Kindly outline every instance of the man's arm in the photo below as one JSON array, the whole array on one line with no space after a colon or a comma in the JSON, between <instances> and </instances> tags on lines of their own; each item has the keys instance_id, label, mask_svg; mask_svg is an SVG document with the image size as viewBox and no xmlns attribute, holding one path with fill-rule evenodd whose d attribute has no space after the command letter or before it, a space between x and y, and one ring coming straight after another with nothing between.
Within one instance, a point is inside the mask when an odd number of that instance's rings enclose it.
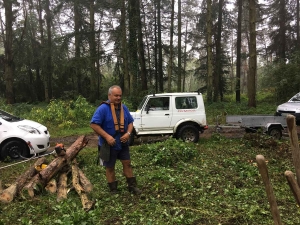
<instances>
[{"instance_id":1,"label":"man's arm","mask_svg":"<svg viewBox=\"0 0 300 225\"><path fill-rule=\"evenodd\" d=\"M114 138L103 130L101 126L97 124L93 123L91 123L90 126L95 132L96 133L105 139L110 146L116 145L115 144L116 142Z\"/></svg>"}]
</instances>

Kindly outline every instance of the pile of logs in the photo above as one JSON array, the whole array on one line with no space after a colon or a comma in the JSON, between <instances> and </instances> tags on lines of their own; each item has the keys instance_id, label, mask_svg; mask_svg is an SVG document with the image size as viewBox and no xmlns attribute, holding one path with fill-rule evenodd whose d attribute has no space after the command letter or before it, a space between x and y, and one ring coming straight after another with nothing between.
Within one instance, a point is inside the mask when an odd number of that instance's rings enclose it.
<instances>
[{"instance_id":1,"label":"pile of logs","mask_svg":"<svg viewBox=\"0 0 300 225\"><path fill-rule=\"evenodd\" d=\"M295 174L291 171L285 171L284 175L285 175L288 184L294 197L297 204L300 205L300 151L297 131L296 126L296 118L292 115L288 115L286 121L287 119L287 124L292 152L293 164L295 168ZM268 200L270 205L270 209L273 219L275 225L282 225L282 223L275 196L270 180L267 167L266 165L266 161L263 155L257 155L256 158L257 164L264 184Z\"/></svg>"},{"instance_id":2,"label":"pile of logs","mask_svg":"<svg viewBox=\"0 0 300 225\"><path fill-rule=\"evenodd\" d=\"M87 145L88 141L85 136L80 136L70 147L65 150L59 146L61 148L55 148L56 152L56 157L43 169L39 171L37 170L41 165L46 163L46 158L44 157L39 158L28 170L17 178L16 181L7 188L3 190L0 180L0 201L7 203L13 201L14 197L18 195L25 197L33 197L37 194L45 190L51 193L57 193L57 202L67 198L67 193L70 188L68 188L68 174L72 173L72 186L80 196L84 211L88 211L93 208L94 202L88 199L87 193L91 192L93 187L91 183L78 166L76 161L76 157L80 150L84 148Z\"/></svg>"}]
</instances>

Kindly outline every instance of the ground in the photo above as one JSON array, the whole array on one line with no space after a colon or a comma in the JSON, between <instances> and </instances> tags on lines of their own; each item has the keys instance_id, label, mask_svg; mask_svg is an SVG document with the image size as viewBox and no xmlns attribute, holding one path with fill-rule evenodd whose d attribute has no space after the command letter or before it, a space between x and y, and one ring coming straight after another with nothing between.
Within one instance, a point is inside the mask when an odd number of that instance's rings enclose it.
<instances>
[{"instance_id":1,"label":"ground","mask_svg":"<svg viewBox=\"0 0 300 225\"><path fill-rule=\"evenodd\" d=\"M220 135L230 138L242 138L245 133L244 128L240 128L236 127L238 128L224 128L220 133ZM57 142L58 143L63 143L65 146L65 148L69 147L70 145L76 141L79 136L73 135L75 136L71 136L54 138L51 137L51 146L55 146ZM134 145L138 145L144 143L150 143L162 140L169 138L169 135L166 135L162 136L146 136L138 138L135 139L134 144ZM91 147L97 147L98 143L98 139L97 135L92 133L93 134L88 134L85 136L89 139L88 146ZM200 138L210 138L215 131L215 127L210 127L210 128L206 130L202 133L200 134Z\"/></svg>"}]
</instances>

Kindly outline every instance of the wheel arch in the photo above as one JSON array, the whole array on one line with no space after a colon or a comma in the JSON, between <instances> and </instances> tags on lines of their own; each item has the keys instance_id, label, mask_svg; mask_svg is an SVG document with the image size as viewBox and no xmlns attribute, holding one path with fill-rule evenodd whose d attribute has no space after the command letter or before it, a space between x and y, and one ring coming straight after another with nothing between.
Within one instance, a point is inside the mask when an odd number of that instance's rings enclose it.
<instances>
[{"instance_id":1,"label":"wheel arch","mask_svg":"<svg viewBox=\"0 0 300 225\"><path fill-rule=\"evenodd\" d=\"M30 153L30 150L28 146L27 142L20 138L15 137L11 137L9 138L8 138L1 142L0 147L0 151L1 151L3 146L7 143L11 141L19 141L25 144L27 148L27 149Z\"/></svg>"}]
</instances>

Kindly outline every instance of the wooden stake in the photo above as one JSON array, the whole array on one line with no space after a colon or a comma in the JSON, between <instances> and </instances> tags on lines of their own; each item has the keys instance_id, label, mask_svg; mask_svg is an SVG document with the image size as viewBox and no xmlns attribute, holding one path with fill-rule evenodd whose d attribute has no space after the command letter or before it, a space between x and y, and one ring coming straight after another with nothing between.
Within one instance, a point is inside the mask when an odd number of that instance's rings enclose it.
<instances>
[{"instance_id":1,"label":"wooden stake","mask_svg":"<svg viewBox=\"0 0 300 225\"><path fill-rule=\"evenodd\" d=\"M261 174L263 182L264 183L267 195L271 210L271 213L273 217L274 225L282 225L281 220L275 197L272 186L270 182L267 168L264 156L262 155L258 155L257 154L256 159L260 174Z\"/></svg>"},{"instance_id":2,"label":"wooden stake","mask_svg":"<svg viewBox=\"0 0 300 225\"><path fill-rule=\"evenodd\" d=\"M295 179L294 174L294 173L290 171L287 171L284 173L285 175L291 190L294 196L296 201L297 201L298 206L300 206L300 189Z\"/></svg>"},{"instance_id":3,"label":"wooden stake","mask_svg":"<svg viewBox=\"0 0 300 225\"><path fill-rule=\"evenodd\" d=\"M299 147L298 136L296 126L296 121L294 116L292 115L288 115L286 120L287 120L288 131L290 139L291 146L292 152L293 164L295 168L296 175L297 181L298 186L300 187L300 152Z\"/></svg>"}]
</instances>

